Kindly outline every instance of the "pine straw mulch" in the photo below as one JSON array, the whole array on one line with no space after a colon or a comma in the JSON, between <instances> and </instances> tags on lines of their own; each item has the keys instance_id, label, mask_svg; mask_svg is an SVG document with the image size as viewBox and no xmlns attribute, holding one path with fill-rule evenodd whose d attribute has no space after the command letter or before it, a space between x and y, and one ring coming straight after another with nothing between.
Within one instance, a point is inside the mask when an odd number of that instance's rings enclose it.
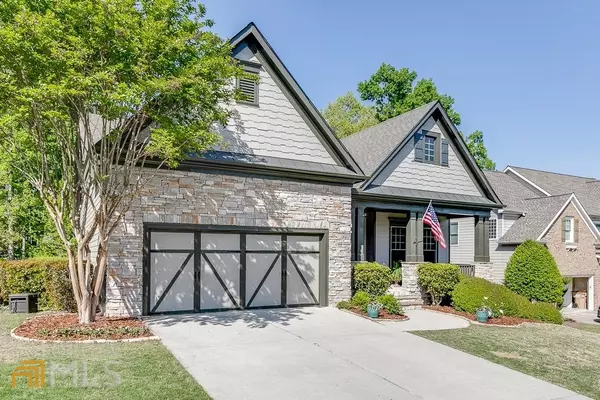
<instances>
[{"instance_id":1,"label":"pine straw mulch","mask_svg":"<svg viewBox=\"0 0 600 400\"><path fill-rule=\"evenodd\" d=\"M528 322L537 322L532 320L522 318L514 317L503 316L496 318L489 318L485 325L492 325L513 326L522 324ZM423 306L424 309L457 315L468 319L472 321L477 321L476 316L467 312L458 311L451 307L447 306Z\"/></svg>"},{"instance_id":2,"label":"pine straw mulch","mask_svg":"<svg viewBox=\"0 0 600 400\"><path fill-rule=\"evenodd\" d=\"M395 320L400 321L409 319L407 318L409 317L405 315L389 314L386 310L382 309L379 312L378 320ZM372 319L374 318L369 317L367 313L358 308L350 308L347 311Z\"/></svg>"},{"instance_id":3,"label":"pine straw mulch","mask_svg":"<svg viewBox=\"0 0 600 400\"><path fill-rule=\"evenodd\" d=\"M79 324L77 314L52 314L39 316L26 320L14 330L15 334L22 337L35 339L46 340L74 341L103 339L110 340L117 340L149 337L153 336L149 329L145 326L142 320L135 318L114 318L99 316L96 317L96 321L88 325Z\"/></svg>"}]
</instances>

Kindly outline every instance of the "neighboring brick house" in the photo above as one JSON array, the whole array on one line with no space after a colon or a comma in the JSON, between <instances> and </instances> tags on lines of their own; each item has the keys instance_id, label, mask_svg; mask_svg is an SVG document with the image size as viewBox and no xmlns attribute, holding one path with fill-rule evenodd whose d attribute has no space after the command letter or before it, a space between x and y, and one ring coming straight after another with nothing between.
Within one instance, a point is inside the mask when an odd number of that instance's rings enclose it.
<instances>
[{"instance_id":1,"label":"neighboring brick house","mask_svg":"<svg viewBox=\"0 0 600 400\"><path fill-rule=\"evenodd\" d=\"M157 174L124 217L121 225L110 238L106 313L110 315L135 315L168 312L188 312L332 304L351 297L352 261L376 260L389 265L402 264L404 281L397 295L420 304L421 296L416 277L416 266L424 261L460 263L465 272L492 279L488 239L490 213L503 205L470 154L463 139L439 102L433 102L339 141L254 24L250 24L231 39L233 55L249 73L258 74L260 81L241 79L236 83L247 98L232 105L232 119L220 131L224 143L213 151L185 160L177 170L164 170ZM423 224L423 215L430 200L434 203L448 246L444 250L433 238L431 229Z\"/></svg>"},{"instance_id":2,"label":"neighboring brick house","mask_svg":"<svg viewBox=\"0 0 600 400\"><path fill-rule=\"evenodd\" d=\"M496 232L490 232L494 239L490 241L490 253L494 268L495 280L502 281L507 263L517 245L528 239L532 239L545 244L553 255L563 276L573 278L568 285L562 307L583 307L592 310L600 305L600 233L598 229L598 214L600 199L593 195L597 181L592 178L579 177L514 167L507 167L504 172L486 172L486 176L505 205L504 209L494 212L492 218L495 219ZM589 215L591 209L595 214ZM580 198L586 199L585 204Z\"/></svg>"}]
</instances>

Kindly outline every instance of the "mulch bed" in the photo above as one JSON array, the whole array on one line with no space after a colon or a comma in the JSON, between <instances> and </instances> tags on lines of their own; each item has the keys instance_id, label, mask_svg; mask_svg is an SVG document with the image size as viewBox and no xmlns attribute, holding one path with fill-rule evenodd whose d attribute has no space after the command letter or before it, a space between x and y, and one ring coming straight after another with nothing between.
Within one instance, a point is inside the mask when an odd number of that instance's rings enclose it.
<instances>
[{"instance_id":1,"label":"mulch bed","mask_svg":"<svg viewBox=\"0 0 600 400\"><path fill-rule=\"evenodd\" d=\"M383 309L381 309L379 313L379 317L376 319L387 320L405 320L409 318L405 315L389 314L388 312ZM362 316L370 318L367 313L357 308L351 308L347 310L349 311Z\"/></svg>"},{"instance_id":2,"label":"mulch bed","mask_svg":"<svg viewBox=\"0 0 600 400\"><path fill-rule=\"evenodd\" d=\"M96 321L88 325L79 324L78 319L76 314L52 314L50 315L43 315L26 320L18 327L13 331L16 335L28 338L46 340L76 341L87 340L96 340L101 339L114 340L140 338L154 336L140 319L132 318L113 318L97 316Z\"/></svg>"},{"instance_id":3,"label":"mulch bed","mask_svg":"<svg viewBox=\"0 0 600 400\"><path fill-rule=\"evenodd\" d=\"M497 325L510 326L519 325L526 322L534 322L536 321L521 318L513 317L503 316L501 317L488 319L486 325ZM424 306L423 308L435 311L457 315L464 317L472 321L476 321L476 316L467 312L458 311L451 307L447 306Z\"/></svg>"}]
</instances>

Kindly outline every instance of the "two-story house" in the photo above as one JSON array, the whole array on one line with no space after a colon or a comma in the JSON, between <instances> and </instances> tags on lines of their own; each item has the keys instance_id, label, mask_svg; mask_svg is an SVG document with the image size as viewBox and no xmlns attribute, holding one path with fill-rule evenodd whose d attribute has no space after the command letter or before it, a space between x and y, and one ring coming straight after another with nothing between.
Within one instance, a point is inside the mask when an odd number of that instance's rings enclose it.
<instances>
[{"instance_id":1,"label":"two-story house","mask_svg":"<svg viewBox=\"0 0 600 400\"><path fill-rule=\"evenodd\" d=\"M499 282L503 281L506 265L516 246L528 239L535 240L546 245L554 257L563 276L571 278L568 283L562 307L578 307L592 310L600 304L600 233L598 229L600 221L600 199L598 192L600 181L587 177L581 177L509 166L502 172L486 172L486 176L505 207L493 213L490 222L490 250L491 260L494 266L494 279Z\"/></svg>"}]
</instances>

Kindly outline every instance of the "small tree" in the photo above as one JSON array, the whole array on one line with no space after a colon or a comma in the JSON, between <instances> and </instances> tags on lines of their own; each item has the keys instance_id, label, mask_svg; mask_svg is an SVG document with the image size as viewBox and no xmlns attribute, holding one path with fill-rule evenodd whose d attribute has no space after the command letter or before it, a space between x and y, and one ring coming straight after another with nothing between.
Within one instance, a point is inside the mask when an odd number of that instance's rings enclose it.
<instances>
[{"instance_id":1,"label":"small tree","mask_svg":"<svg viewBox=\"0 0 600 400\"><path fill-rule=\"evenodd\" d=\"M559 304L562 302L564 284L557 265L552 255L545 246L532 240L527 240L516 248L507 265L505 272L505 284L508 288L532 301L546 302L550 303Z\"/></svg>"},{"instance_id":2,"label":"small tree","mask_svg":"<svg viewBox=\"0 0 600 400\"><path fill-rule=\"evenodd\" d=\"M37 190L67 252L70 276L81 324L94 321L107 263L107 244L111 235L147 180L162 166L174 166L188 154L201 152L215 144L218 138L211 128L216 123L225 124L229 115L224 106L236 95L233 79L242 72L231 56L229 44L208 30L212 22L205 19L205 8L191 0L51 0L46 1L8 0L0 2L0 142L11 157L11 162ZM98 255L91 254L92 238L97 238Z\"/></svg>"}]
</instances>

